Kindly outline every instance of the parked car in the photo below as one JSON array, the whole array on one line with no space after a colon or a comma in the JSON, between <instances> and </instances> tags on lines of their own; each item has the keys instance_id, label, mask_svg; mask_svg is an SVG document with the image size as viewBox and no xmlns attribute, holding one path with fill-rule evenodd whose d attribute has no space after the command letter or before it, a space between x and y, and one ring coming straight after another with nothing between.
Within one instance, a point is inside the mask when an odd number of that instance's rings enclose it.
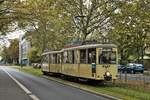
<instances>
[{"instance_id":1,"label":"parked car","mask_svg":"<svg viewBox=\"0 0 150 100\"><path fill-rule=\"evenodd\" d=\"M40 70L41 66L41 63L34 63L32 64L33 68L39 68Z\"/></svg>"},{"instance_id":2,"label":"parked car","mask_svg":"<svg viewBox=\"0 0 150 100\"><path fill-rule=\"evenodd\" d=\"M40 64L42 63L38 63L37 68L39 68L40 69L42 65Z\"/></svg>"},{"instance_id":3,"label":"parked car","mask_svg":"<svg viewBox=\"0 0 150 100\"><path fill-rule=\"evenodd\" d=\"M119 64L118 67L118 72L120 72L124 69L125 65L123 65Z\"/></svg>"},{"instance_id":4,"label":"parked car","mask_svg":"<svg viewBox=\"0 0 150 100\"><path fill-rule=\"evenodd\" d=\"M123 74L126 70L127 73L131 73L134 74L138 72L143 73L144 71L144 66L142 64L130 63L126 65L122 70Z\"/></svg>"},{"instance_id":5,"label":"parked car","mask_svg":"<svg viewBox=\"0 0 150 100\"><path fill-rule=\"evenodd\" d=\"M144 71L144 65L142 64L135 64L134 71L134 72L138 72L143 73Z\"/></svg>"}]
</instances>

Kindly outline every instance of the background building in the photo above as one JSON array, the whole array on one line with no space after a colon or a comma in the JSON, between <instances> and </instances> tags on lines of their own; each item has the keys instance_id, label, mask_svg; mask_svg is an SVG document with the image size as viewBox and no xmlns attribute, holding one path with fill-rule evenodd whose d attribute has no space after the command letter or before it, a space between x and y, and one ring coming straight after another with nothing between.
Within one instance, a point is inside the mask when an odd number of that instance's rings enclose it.
<instances>
[{"instance_id":1,"label":"background building","mask_svg":"<svg viewBox=\"0 0 150 100\"><path fill-rule=\"evenodd\" d=\"M28 52L31 47L31 43L24 38L24 35L20 35L19 38L19 64L21 64L27 66L31 63L30 62L28 58Z\"/></svg>"}]
</instances>

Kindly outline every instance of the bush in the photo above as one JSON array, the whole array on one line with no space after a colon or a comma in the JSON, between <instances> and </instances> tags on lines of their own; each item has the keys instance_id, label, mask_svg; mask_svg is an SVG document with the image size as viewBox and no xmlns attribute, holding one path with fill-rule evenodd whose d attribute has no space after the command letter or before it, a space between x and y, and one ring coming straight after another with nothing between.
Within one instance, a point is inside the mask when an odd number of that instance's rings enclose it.
<instances>
[{"instance_id":1,"label":"bush","mask_svg":"<svg viewBox=\"0 0 150 100\"><path fill-rule=\"evenodd\" d=\"M34 47L32 48L28 51L28 57L31 63L37 63L41 62L41 57L39 53L37 48Z\"/></svg>"}]
</instances>

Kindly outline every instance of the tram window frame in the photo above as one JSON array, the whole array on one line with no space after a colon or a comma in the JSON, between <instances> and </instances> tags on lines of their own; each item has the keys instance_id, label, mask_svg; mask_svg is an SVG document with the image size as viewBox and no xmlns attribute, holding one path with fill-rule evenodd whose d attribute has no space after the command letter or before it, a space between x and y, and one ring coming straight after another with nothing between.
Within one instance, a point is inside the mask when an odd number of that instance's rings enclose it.
<instances>
[{"instance_id":1,"label":"tram window frame","mask_svg":"<svg viewBox=\"0 0 150 100\"><path fill-rule=\"evenodd\" d=\"M90 48L88 49L88 64L96 63L96 48ZM94 54L93 53L94 52ZM90 56L92 56L90 57ZM91 54L91 55L90 55ZM93 57L94 56L94 57Z\"/></svg>"},{"instance_id":2,"label":"tram window frame","mask_svg":"<svg viewBox=\"0 0 150 100\"><path fill-rule=\"evenodd\" d=\"M72 50L72 64L75 64L75 58L76 60L75 55L75 50Z\"/></svg>"},{"instance_id":3,"label":"tram window frame","mask_svg":"<svg viewBox=\"0 0 150 100\"><path fill-rule=\"evenodd\" d=\"M76 49L75 51L74 49L74 64L77 64L78 62L78 55L76 54L78 54Z\"/></svg>"},{"instance_id":4,"label":"tram window frame","mask_svg":"<svg viewBox=\"0 0 150 100\"><path fill-rule=\"evenodd\" d=\"M55 64L57 64L58 63L57 58L57 54L54 54L55 58Z\"/></svg>"},{"instance_id":5,"label":"tram window frame","mask_svg":"<svg viewBox=\"0 0 150 100\"><path fill-rule=\"evenodd\" d=\"M80 49L80 64L87 64L87 49Z\"/></svg>"},{"instance_id":6,"label":"tram window frame","mask_svg":"<svg viewBox=\"0 0 150 100\"><path fill-rule=\"evenodd\" d=\"M47 55L49 56L49 64L51 64L51 54Z\"/></svg>"},{"instance_id":7,"label":"tram window frame","mask_svg":"<svg viewBox=\"0 0 150 100\"><path fill-rule=\"evenodd\" d=\"M52 54L52 64L57 64L57 54Z\"/></svg>"},{"instance_id":8,"label":"tram window frame","mask_svg":"<svg viewBox=\"0 0 150 100\"><path fill-rule=\"evenodd\" d=\"M74 50L67 50L69 51L65 51L63 55L64 59L63 59L65 64L74 64L75 60L74 62L75 57Z\"/></svg>"},{"instance_id":9,"label":"tram window frame","mask_svg":"<svg viewBox=\"0 0 150 100\"><path fill-rule=\"evenodd\" d=\"M117 64L117 57L116 53L118 52L114 51L110 50L111 51L107 51L107 49L100 51L99 54L99 58L98 56L99 60L99 64ZM115 60L112 60L112 53L113 55ZM104 61L100 60L102 59L101 57L103 56L103 60L104 59L106 60ZM105 57L104 55L105 52ZM108 55L109 55L109 56L108 57Z\"/></svg>"},{"instance_id":10,"label":"tram window frame","mask_svg":"<svg viewBox=\"0 0 150 100\"><path fill-rule=\"evenodd\" d=\"M57 64L61 64L61 54L57 54Z\"/></svg>"},{"instance_id":11,"label":"tram window frame","mask_svg":"<svg viewBox=\"0 0 150 100\"><path fill-rule=\"evenodd\" d=\"M67 53L68 57L67 55L67 60L68 62L66 63L70 64L74 64L74 50L71 50L67 51Z\"/></svg>"},{"instance_id":12,"label":"tram window frame","mask_svg":"<svg viewBox=\"0 0 150 100\"><path fill-rule=\"evenodd\" d=\"M64 51L63 54L63 60L64 64L67 64L68 60L68 55L67 51Z\"/></svg>"},{"instance_id":13,"label":"tram window frame","mask_svg":"<svg viewBox=\"0 0 150 100\"><path fill-rule=\"evenodd\" d=\"M53 56L54 55L50 54L50 64L53 64Z\"/></svg>"}]
</instances>

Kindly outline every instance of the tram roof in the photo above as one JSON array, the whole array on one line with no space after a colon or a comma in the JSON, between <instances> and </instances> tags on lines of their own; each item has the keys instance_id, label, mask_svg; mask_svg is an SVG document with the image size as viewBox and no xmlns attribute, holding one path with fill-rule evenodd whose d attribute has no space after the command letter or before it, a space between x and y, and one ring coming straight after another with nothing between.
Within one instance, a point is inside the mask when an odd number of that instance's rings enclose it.
<instances>
[{"instance_id":1,"label":"tram roof","mask_svg":"<svg viewBox=\"0 0 150 100\"><path fill-rule=\"evenodd\" d=\"M42 55L52 54L64 52L61 50L59 51L51 51L43 53Z\"/></svg>"},{"instance_id":2,"label":"tram roof","mask_svg":"<svg viewBox=\"0 0 150 100\"><path fill-rule=\"evenodd\" d=\"M88 45L83 45L75 47L68 48L62 49L65 50L69 50L80 49L93 48L99 47L100 48L116 48L118 46L114 44L90 44Z\"/></svg>"},{"instance_id":3,"label":"tram roof","mask_svg":"<svg viewBox=\"0 0 150 100\"><path fill-rule=\"evenodd\" d=\"M100 48L115 48L118 46L114 44L90 44L88 45L83 45L74 47L66 48L63 49L59 51L54 51L46 52L41 55L45 55L50 54L60 53L67 50L71 50L80 49L93 48L99 47Z\"/></svg>"}]
</instances>

